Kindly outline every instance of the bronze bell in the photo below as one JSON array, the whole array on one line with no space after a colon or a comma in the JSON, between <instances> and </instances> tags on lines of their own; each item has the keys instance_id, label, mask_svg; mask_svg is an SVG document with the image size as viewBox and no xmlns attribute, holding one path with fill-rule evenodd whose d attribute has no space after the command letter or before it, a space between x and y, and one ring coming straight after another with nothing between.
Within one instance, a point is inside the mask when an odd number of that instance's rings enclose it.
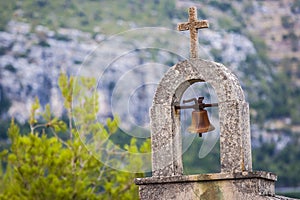
<instances>
[{"instance_id":1,"label":"bronze bell","mask_svg":"<svg viewBox=\"0 0 300 200\"><path fill-rule=\"evenodd\" d=\"M193 105L185 105L181 106L179 105L175 105L175 109L186 109L193 108L194 110L192 113L192 122L190 126L188 127L188 131L191 133L198 133L201 138L202 134L203 133L208 132L214 130L215 128L210 122L209 120L207 111L203 108L208 107L218 106L218 104L217 103L213 104L207 104L203 103L204 97L200 97L197 99L195 98L183 101L184 104L190 102L194 101L196 103Z\"/></svg>"},{"instance_id":2,"label":"bronze bell","mask_svg":"<svg viewBox=\"0 0 300 200\"><path fill-rule=\"evenodd\" d=\"M192 114L192 122L190 126L188 127L188 131L191 133L198 133L200 134L214 130L215 128L210 122L208 116L208 114L206 110L202 110L198 111L193 111Z\"/></svg>"}]
</instances>

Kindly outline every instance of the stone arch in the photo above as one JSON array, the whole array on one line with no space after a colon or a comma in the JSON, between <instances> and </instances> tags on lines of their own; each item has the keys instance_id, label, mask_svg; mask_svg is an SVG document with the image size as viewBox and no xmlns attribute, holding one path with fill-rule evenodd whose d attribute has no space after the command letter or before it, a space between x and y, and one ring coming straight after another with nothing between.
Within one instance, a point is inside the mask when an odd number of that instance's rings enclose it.
<instances>
[{"instance_id":1,"label":"stone arch","mask_svg":"<svg viewBox=\"0 0 300 200\"><path fill-rule=\"evenodd\" d=\"M171 176L183 174L180 126L180 119L174 108L175 103L180 102L183 93L192 83L204 81L210 84L214 89L218 97L219 102L220 132L220 144L221 172L228 172L252 171L251 147L250 136L249 108L238 80L235 75L228 70L224 65L210 61L206 61L201 59L193 59L184 61L178 63L168 70L158 85L150 112L150 119L152 146L152 166L153 176Z\"/></svg>"}]
</instances>

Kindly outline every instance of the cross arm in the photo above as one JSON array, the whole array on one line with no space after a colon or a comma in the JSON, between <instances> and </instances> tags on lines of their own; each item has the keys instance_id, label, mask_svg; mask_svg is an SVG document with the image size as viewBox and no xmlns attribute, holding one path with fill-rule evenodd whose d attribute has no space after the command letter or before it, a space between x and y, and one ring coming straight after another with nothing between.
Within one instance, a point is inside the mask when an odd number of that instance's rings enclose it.
<instances>
[{"instance_id":1,"label":"cross arm","mask_svg":"<svg viewBox=\"0 0 300 200\"><path fill-rule=\"evenodd\" d=\"M191 23L188 22L186 23L182 23L178 24L177 29L179 31L184 31L189 30L189 24Z\"/></svg>"},{"instance_id":2,"label":"cross arm","mask_svg":"<svg viewBox=\"0 0 300 200\"><path fill-rule=\"evenodd\" d=\"M197 21L194 26L195 26L196 29L208 28L209 26L209 22L206 20L200 20L202 21Z\"/></svg>"}]
</instances>

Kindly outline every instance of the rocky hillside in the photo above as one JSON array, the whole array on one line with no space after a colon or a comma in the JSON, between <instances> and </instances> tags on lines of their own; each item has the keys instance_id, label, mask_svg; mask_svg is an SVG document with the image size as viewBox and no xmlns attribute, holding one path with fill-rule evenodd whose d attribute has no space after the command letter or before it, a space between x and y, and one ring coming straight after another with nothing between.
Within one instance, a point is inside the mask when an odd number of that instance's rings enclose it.
<instances>
[{"instance_id":1,"label":"rocky hillside","mask_svg":"<svg viewBox=\"0 0 300 200\"><path fill-rule=\"evenodd\" d=\"M251 105L253 120L264 130L280 130L288 128L293 132L298 132L299 114L294 110L299 110L297 95L300 77L299 66L299 6L298 1L289 0L279 1L179 1L150 2L138 1L131 3L111 3L107 1L87 1L83 3L75 1L55 1L51 2L40 0L36 2L28 0L26 1L12 1L3 5L6 22L0 35L1 49L0 63L1 67L1 87L2 101L9 99L11 104L3 109L2 115L14 116L21 121L25 121L28 115L23 108L28 108L32 99L36 95L40 97L43 105L50 101L55 107L59 106L59 95L57 91L56 79L60 71L66 71L70 74L75 74L83 63L86 56L96 48L113 33L134 28L153 26L161 26L175 30L176 23L187 20L187 8L192 5L198 7L198 17L210 20L211 28L200 32L200 42L203 53L202 57L224 63L236 73L241 81ZM130 63L119 63L119 68L139 65L151 61L158 63L171 65L180 59L170 55L158 56L148 56L147 60L140 59L148 53L141 51L131 55ZM103 63L108 63L107 56L102 56L109 51L116 55L123 51L122 47L130 43L133 50L139 41L130 40L121 34L119 40L108 40L113 43L102 47L96 60ZM103 88L103 111L108 107L110 100L105 97L110 95L108 86ZM119 75L111 75L110 82L118 81ZM147 35L157 41L161 37L157 34ZM93 70L103 70L106 66L97 65ZM57 114L61 114L60 109L56 109ZM113 69L106 73L114 73ZM151 97L151 91L146 97ZM262 120L269 122L261 124ZM112 88L114 83L109 83ZM159 79L160 75L153 79Z\"/></svg>"}]
</instances>

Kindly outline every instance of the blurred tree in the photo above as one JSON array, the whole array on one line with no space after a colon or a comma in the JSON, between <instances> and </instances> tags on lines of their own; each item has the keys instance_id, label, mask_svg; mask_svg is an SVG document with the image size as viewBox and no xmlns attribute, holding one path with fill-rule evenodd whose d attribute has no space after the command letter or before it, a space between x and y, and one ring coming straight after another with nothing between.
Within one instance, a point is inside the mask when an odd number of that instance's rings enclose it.
<instances>
[{"instance_id":1,"label":"blurred tree","mask_svg":"<svg viewBox=\"0 0 300 200\"><path fill-rule=\"evenodd\" d=\"M73 77L69 78L62 74L59 79L59 84L64 100L64 105L68 114L68 124L51 114L50 107L48 104L42 113L38 113L40 106L38 98L33 104L29 121L31 130L29 134L21 136L19 128L12 119L8 133L11 143L11 147L1 152L0 157L4 168L0 167L0 199L103 199L138 199L138 193L137 188L132 181L136 176L140 177L144 174L136 174L114 170L108 167L95 158L92 153L96 148L105 151L105 156L117 167L122 164L119 160L112 158L116 152L105 142L109 137L115 133L118 128L118 119L108 119L106 126L97 122L96 115L99 107L96 92L91 92L91 88L95 83L95 79L80 78L80 84L76 84ZM145 141L139 149L134 138L129 145L123 147L130 152L136 153L149 151L150 147L149 141ZM134 166L136 170L143 165L143 161L128 156L129 168ZM76 120L77 129L74 128L72 117L74 113L81 114ZM78 106L71 106L74 98L79 100ZM59 136L65 134L69 134L68 139L64 140ZM50 131L52 135L47 135L46 132ZM85 88L89 92L83 92ZM89 143L85 140L89 137Z\"/></svg>"}]
</instances>

